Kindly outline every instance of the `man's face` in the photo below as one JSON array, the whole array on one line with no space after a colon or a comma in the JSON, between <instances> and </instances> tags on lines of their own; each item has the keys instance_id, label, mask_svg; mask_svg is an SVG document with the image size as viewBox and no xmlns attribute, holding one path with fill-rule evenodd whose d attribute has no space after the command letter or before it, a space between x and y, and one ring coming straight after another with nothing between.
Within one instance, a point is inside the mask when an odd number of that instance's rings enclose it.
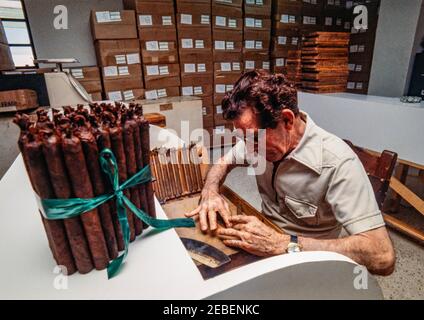
<instances>
[{"instance_id":1,"label":"man's face","mask_svg":"<svg viewBox=\"0 0 424 320\"><path fill-rule=\"evenodd\" d=\"M253 136L252 131L254 132L255 140L255 151L259 150L257 145L265 143L266 160L270 162L280 161L289 149L290 133L285 127L283 123L281 123L274 129L267 128L265 137L259 133L259 117L255 113L252 108L246 108L241 115L233 122L236 129L242 130L245 136L248 139ZM250 140L246 142L249 147Z\"/></svg>"}]
</instances>

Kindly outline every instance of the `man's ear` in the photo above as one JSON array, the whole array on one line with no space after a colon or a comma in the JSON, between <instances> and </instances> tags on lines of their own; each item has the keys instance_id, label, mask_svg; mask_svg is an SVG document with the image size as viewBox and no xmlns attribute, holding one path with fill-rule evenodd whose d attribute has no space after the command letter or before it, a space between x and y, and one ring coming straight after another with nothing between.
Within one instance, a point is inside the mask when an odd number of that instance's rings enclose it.
<instances>
[{"instance_id":1,"label":"man's ear","mask_svg":"<svg viewBox=\"0 0 424 320\"><path fill-rule=\"evenodd\" d=\"M293 127L295 118L295 114L289 109L283 109L281 112L282 117L281 119L286 130L291 130Z\"/></svg>"}]
</instances>

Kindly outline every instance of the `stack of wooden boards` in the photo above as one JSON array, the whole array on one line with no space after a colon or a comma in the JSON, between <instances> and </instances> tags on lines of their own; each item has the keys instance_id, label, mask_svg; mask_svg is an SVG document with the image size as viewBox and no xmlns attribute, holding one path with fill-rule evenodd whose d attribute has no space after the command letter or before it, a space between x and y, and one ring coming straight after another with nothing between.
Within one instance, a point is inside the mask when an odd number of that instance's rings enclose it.
<instances>
[{"instance_id":1,"label":"stack of wooden boards","mask_svg":"<svg viewBox=\"0 0 424 320\"><path fill-rule=\"evenodd\" d=\"M301 55L302 73L302 90L307 92L318 93L344 92L346 90L347 80L349 72L348 67L348 55L349 33L341 32L315 32L306 36L303 42Z\"/></svg>"}]
</instances>

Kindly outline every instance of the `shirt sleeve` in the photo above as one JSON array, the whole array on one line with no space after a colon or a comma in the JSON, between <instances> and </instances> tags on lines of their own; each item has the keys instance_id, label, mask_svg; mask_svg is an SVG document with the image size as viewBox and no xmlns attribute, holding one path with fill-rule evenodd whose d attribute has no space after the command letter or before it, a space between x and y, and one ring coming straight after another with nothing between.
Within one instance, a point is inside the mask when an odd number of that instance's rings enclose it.
<instances>
[{"instance_id":1,"label":"shirt sleeve","mask_svg":"<svg viewBox=\"0 0 424 320\"><path fill-rule=\"evenodd\" d=\"M371 230L385 225L382 215L377 203L374 192L368 177L359 159L355 156L344 160L337 166L331 179L327 193L326 198L334 213L336 218L343 226L350 235L356 234Z\"/></svg>"}]
</instances>

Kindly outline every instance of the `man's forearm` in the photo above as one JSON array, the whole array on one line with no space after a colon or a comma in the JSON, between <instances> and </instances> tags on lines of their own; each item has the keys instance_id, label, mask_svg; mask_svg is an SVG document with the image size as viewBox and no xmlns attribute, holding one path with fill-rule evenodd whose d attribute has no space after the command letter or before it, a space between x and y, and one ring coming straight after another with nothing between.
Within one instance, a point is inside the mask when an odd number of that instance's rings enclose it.
<instances>
[{"instance_id":1,"label":"man's forearm","mask_svg":"<svg viewBox=\"0 0 424 320\"><path fill-rule=\"evenodd\" d=\"M224 181L226 176L233 166L229 165L222 161L218 161L218 163L213 165L208 172L207 175L204 185L204 190L209 190L213 191L218 192L220 186L223 182Z\"/></svg>"},{"instance_id":2,"label":"man's forearm","mask_svg":"<svg viewBox=\"0 0 424 320\"><path fill-rule=\"evenodd\" d=\"M302 246L304 251L330 251L339 253L348 257L360 264L366 266L368 270L372 273L383 275L387 275L393 273L394 263L394 253L392 247L388 248L384 233L387 232L379 229L373 230L359 234L337 239L327 239L329 240L300 237L299 242Z\"/></svg>"}]
</instances>

